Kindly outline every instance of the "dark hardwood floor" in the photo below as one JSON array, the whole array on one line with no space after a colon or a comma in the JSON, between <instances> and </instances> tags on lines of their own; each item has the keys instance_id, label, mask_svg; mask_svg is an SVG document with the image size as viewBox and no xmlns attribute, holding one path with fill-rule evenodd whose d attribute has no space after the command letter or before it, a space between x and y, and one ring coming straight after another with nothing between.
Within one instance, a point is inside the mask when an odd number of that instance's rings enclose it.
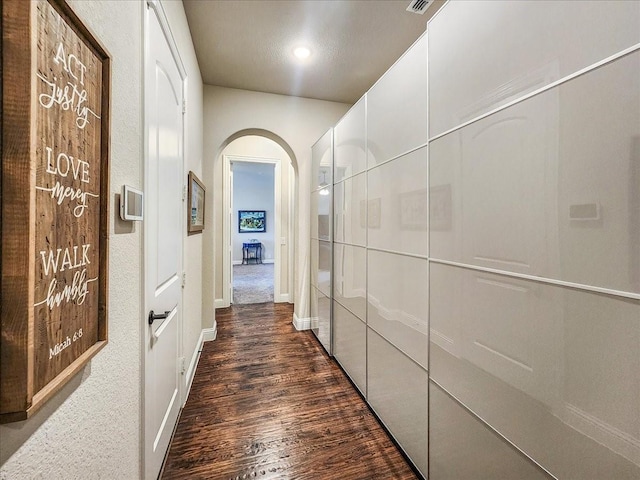
<instances>
[{"instance_id":1,"label":"dark hardwood floor","mask_svg":"<svg viewBox=\"0 0 640 480\"><path fill-rule=\"evenodd\" d=\"M289 304L256 304L217 309L218 339L205 344L189 398L182 412L167 458L162 479L281 479L312 480L417 479L415 474L337 365L326 354L310 331L297 332L291 323L293 310Z\"/></svg>"}]
</instances>

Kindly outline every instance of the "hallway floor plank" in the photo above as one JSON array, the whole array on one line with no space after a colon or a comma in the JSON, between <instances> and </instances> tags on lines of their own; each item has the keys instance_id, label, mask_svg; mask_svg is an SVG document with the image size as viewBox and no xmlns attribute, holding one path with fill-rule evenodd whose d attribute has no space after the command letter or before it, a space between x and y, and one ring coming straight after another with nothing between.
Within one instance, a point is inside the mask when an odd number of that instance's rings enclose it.
<instances>
[{"instance_id":1,"label":"hallway floor plank","mask_svg":"<svg viewBox=\"0 0 640 480\"><path fill-rule=\"evenodd\" d=\"M217 310L218 340L205 343L190 395L181 416L167 458L162 479L253 479L328 480L413 479L417 478L400 453L338 366L328 357L310 331L297 332L291 323L292 305L272 303L236 306Z\"/></svg>"}]
</instances>

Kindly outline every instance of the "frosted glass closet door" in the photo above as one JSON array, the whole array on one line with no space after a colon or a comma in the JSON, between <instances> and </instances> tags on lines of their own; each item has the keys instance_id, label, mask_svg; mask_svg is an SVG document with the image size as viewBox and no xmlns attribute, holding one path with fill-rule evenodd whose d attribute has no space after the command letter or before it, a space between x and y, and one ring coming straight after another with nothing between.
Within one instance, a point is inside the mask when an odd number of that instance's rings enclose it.
<instances>
[{"instance_id":1,"label":"frosted glass closet door","mask_svg":"<svg viewBox=\"0 0 640 480\"><path fill-rule=\"evenodd\" d=\"M334 283L333 287L334 301L334 356L363 395L367 393L366 360L366 218L367 213L366 198L366 131L365 116L367 99L365 94L345 115L334 128L335 135L334 236Z\"/></svg>"},{"instance_id":2,"label":"frosted glass closet door","mask_svg":"<svg viewBox=\"0 0 640 480\"><path fill-rule=\"evenodd\" d=\"M429 22L429 136L432 138L535 90L611 56L640 42L640 2L621 0L592 1L588 0L566 0L542 2L535 0L510 1L494 1L450 2Z\"/></svg>"},{"instance_id":3,"label":"frosted glass closet door","mask_svg":"<svg viewBox=\"0 0 640 480\"><path fill-rule=\"evenodd\" d=\"M427 38L424 34L367 93L368 170L367 175L367 299L368 303L367 336L368 400L380 418L387 426L401 447L426 478L428 467L428 371L428 298L427 151L425 147L427 140Z\"/></svg>"},{"instance_id":4,"label":"frosted glass closet door","mask_svg":"<svg viewBox=\"0 0 640 480\"><path fill-rule=\"evenodd\" d=\"M414 44L384 75L371 89L367 95L367 116L368 164L369 168L406 153L425 144L427 140L427 35L423 34Z\"/></svg>"},{"instance_id":5,"label":"frosted glass closet door","mask_svg":"<svg viewBox=\"0 0 640 480\"><path fill-rule=\"evenodd\" d=\"M548 472L560 479L640 478L640 314L640 49L640 2L596 1L496 1L488 2L449 2L429 24L430 329L431 418L430 479L471 478L492 478L544 478ZM478 438L478 447L469 455L464 454L470 438ZM507 444L495 443L496 433L505 439Z\"/></svg>"},{"instance_id":6,"label":"frosted glass closet door","mask_svg":"<svg viewBox=\"0 0 640 480\"><path fill-rule=\"evenodd\" d=\"M334 182L337 183L343 180L366 170L367 165L366 148L366 129L365 122L366 100L366 94L356 103L334 127L334 155L335 159L334 172Z\"/></svg>"},{"instance_id":7,"label":"frosted glass closet door","mask_svg":"<svg viewBox=\"0 0 640 480\"><path fill-rule=\"evenodd\" d=\"M311 280L311 329L325 349L330 355L332 346L331 319L332 233L332 215L333 137L333 130L329 130L312 146L311 211Z\"/></svg>"}]
</instances>

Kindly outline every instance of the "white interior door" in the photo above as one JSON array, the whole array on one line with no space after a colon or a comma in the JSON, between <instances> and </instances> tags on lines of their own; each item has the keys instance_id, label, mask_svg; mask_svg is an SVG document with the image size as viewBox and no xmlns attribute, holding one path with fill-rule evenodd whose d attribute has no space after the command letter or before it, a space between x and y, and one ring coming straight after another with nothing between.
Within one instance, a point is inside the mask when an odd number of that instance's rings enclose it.
<instances>
[{"instance_id":1,"label":"white interior door","mask_svg":"<svg viewBox=\"0 0 640 480\"><path fill-rule=\"evenodd\" d=\"M144 409L145 479L157 479L180 409L180 351L181 319L183 236L183 218L185 214L182 195L183 171L183 72L171 46L169 33L161 6L155 2L148 2L146 29L145 104L147 132L146 192L144 229L145 243L145 293L148 316L152 310L157 317L150 325L151 317L145 318L145 374Z\"/></svg>"},{"instance_id":2,"label":"white interior door","mask_svg":"<svg viewBox=\"0 0 640 480\"><path fill-rule=\"evenodd\" d=\"M229 292L230 304L234 304L233 291L233 285L234 279L233 272L233 235L232 232L229 236L228 251L230 269L229 272L230 276L229 287ZM233 188L234 184L233 175L233 164L231 161L230 166L229 176L230 188L230 206L228 214L229 216L229 225L232 226L234 221L233 214Z\"/></svg>"}]
</instances>

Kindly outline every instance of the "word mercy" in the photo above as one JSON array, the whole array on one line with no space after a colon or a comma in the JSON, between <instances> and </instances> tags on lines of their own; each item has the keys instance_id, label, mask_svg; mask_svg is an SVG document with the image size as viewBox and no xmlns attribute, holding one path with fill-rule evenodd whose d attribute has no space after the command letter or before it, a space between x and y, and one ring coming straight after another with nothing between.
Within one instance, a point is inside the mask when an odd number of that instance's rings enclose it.
<instances>
[{"instance_id":1,"label":"word mercy","mask_svg":"<svg viewBox=\"0 0 640 480\"><path fill-rule=\"evenodd\" d=\"M54 155L52 147L45 147L46 153L46 173L55 175L59 177L71 177L75 180L80 180L81 183L90 183L89 170L90 164L86 161L74 157L63 152ZM80 218L88 207L87 201L88 197L98 198L99 195L84 191L80 188L69 186L64 187L58 179L53 187L49 188L37 186L36 189L43 191L50 192L51 198L55 199L57 204L60 205L67 199L78 202L73 210L73 214L76 218Z\"/></svg>"}]
</instances>

